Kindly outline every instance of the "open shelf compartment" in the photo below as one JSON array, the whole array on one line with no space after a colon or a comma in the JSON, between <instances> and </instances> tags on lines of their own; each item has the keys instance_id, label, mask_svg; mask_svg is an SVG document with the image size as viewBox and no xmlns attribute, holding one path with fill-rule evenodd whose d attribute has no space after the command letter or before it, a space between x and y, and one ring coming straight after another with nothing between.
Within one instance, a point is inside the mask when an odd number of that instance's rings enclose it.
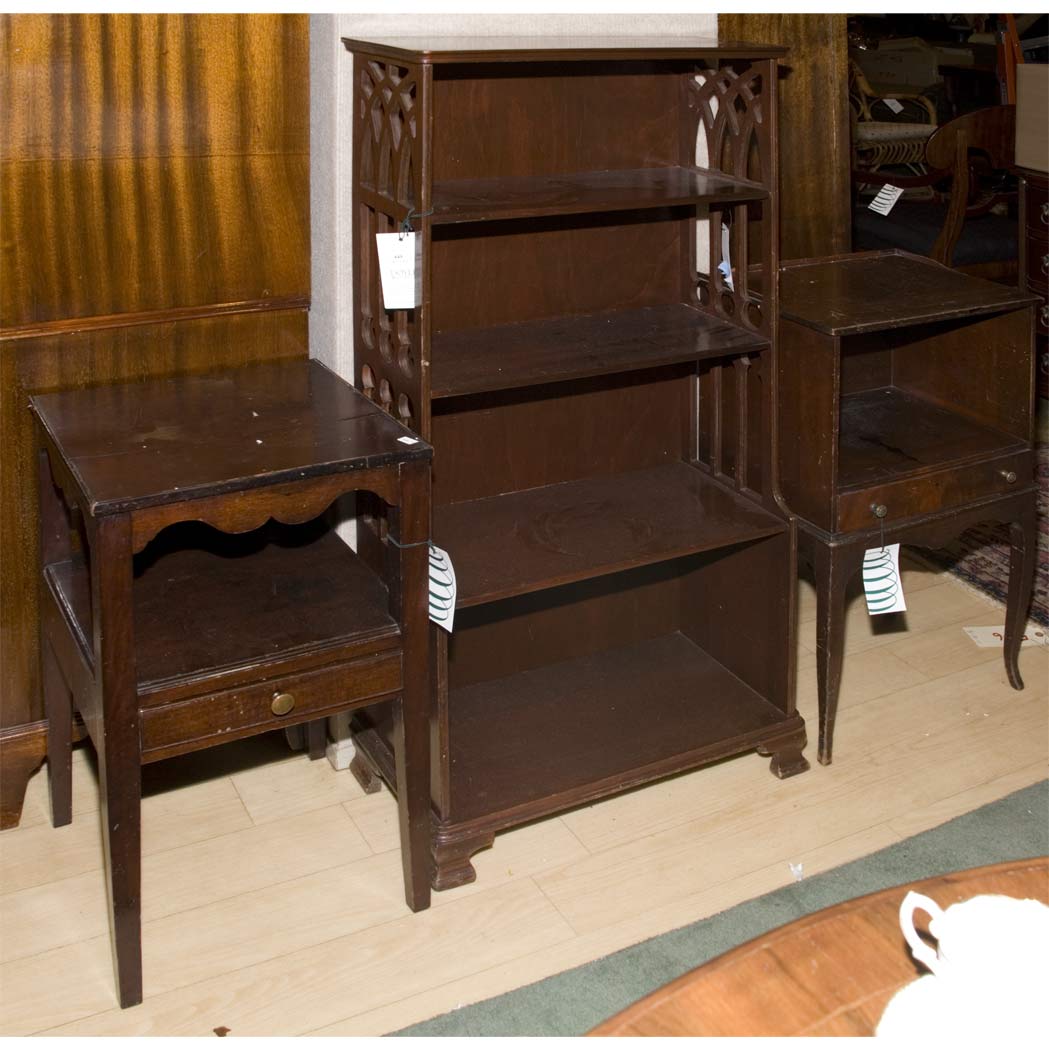
<instances>
[{"instance_id":1,"label":"open shelf compartment","mask_svg":"<svg viewBox=\"0 0 1049 1049\"><path fill-rule=\"evenodd\" d=\"M349 644L378 651L398 645L400 629L388 610L388 595L385 585L335 533L304 526L270 526L243 536L226 535L203 525L189 523L166 529L137 559L133 588L136 668L140 694L155 693L221 672L265 663L277 651L285 662L297 653L335 647L343 657ZM82 559L47 565L44 578L88 665L92 658L89 576ZM230 623L243 624L238 637L230 639Z\"/></svg>"},{"instance_id":2,"label":"open shelf compartment","mask_svg":"<svg viewBox=\"0 0 1049 1049\"><path fill-rule=\"evenodd\" d=\"M786 531L786 523L688 463L678 461L620 474L571 481L433 508L435 543L451 552L459 586L457 607L467 607L620 570L738 544Z\"/></svg>"},{"instance_id":3,"label":"open shelf compartment","mask_svg":"<svg viewBox=\"0 0 1049 1049\"><path fill-rule=\"evenodd\" d=\"M892 481L916 472L1022 450L1026 446L1022 441L894 386L845 394L841 400L838 477L841 489L856 489Z\"/></svg>"},{"instance_id":4,"label":"open shelf compartment","mask_svg":"<svg viewBox=\"0 0 1049 1049\"><path fill-rule=\"evenodd\" d=\"M714 757L750 749L789 717L762 697L681 632L674 632L611 650L452 690L449 697L451 806L457 820L469 820L523 806L549 796L589 789L596 797ZM637 732L637 721L643 708L645 732ZM519 775L523 764L531 769L529 776Z\"/></svg>"}]
</instances>

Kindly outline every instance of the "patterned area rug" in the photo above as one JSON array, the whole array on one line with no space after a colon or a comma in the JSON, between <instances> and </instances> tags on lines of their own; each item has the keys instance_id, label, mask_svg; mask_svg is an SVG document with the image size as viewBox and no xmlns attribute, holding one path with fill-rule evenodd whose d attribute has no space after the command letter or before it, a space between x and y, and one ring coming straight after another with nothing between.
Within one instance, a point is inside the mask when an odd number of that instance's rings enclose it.
<instances>
[{"instance_id":1,"label":"patterned area rug","mask_svg":"<svg viewBox=\"0 0 1049 1049\"><path fill-rule=\"evenodd\" d=\"M945 568L963 582L1003 603L1007 596L1009 572L1009 547L1007 526L992 522L986 522L967 531L942 550L908 550L909 554L936 566ZM1036 451L1036 479L1039 486L1038 499L1038 534L1037 557L1033 596L1028 619L1049 627L1049 424L1049 404L1039 398L1040 413Z\"/></svg>"}]
</instances>

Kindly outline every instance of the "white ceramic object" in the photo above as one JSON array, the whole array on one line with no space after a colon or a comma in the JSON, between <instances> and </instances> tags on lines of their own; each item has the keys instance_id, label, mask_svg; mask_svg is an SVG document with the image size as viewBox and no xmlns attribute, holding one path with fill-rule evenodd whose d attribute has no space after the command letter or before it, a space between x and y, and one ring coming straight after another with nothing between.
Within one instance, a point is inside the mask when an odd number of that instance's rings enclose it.
<instances>
[{"instance_id":1,"label":"white ceramic object","mask_svg":"<svg viewBox=\"0 0 1049 1049\"><path fill-rule=\"evenodd\" d=\"M1001 1036L1029 1039L1045 1029L1049 1013L1046 1002L1049 985L1049 907L1037 901L994 895L978 896L943 909L928 897L911 891L900 906L900 924L911 954L932 973L902 988L888 1004L877 1029L877 1036L945 1039ZM917 933L914 918L920 910L930 915L929 931L936 941L935 949Z\"/></svg>"}]
</instances>

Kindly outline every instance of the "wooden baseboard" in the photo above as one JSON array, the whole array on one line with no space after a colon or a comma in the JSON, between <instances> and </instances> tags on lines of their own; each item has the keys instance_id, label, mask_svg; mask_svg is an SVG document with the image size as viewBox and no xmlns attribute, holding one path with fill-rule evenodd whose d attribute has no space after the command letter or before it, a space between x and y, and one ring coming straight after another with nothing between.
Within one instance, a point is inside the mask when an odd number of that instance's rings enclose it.
<instances>
[{"instance_id":1,"label":"wooden baseboard","mask_svg":"<svg viewBox=\"0 0 1049 1049\"><path fill-rule=\"evenodd\" d=\"M47 723L42 721L0 730L0 831L16 827L20 821L27 784L31 776L42 764L46 756Z\"/></svg>"}]
</instances>

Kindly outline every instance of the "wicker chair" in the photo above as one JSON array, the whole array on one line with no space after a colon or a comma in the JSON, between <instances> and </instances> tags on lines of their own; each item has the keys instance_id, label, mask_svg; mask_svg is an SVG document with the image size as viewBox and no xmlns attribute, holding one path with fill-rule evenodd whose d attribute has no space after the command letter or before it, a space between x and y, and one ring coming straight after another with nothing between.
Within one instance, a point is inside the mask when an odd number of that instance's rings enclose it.
<instances>
[{"instance_id":1,"label":"wicker chair","mask_svg":"<svg viewBox=\"0 0 1049 1049\"><path fill-rule=\"evenodd\" d=\"M926 172L924 160L926 143L937 127L935 107L930 99L920 93L894 92L890 95L881 95L874 91L857 63L850 58L849 94L852 122L853 171L877 171L883 167L904 166L917 176ZM906 120L883 119L897 116L887 99L895 99L903 108Z\"/></svg>"}]
</instances>

